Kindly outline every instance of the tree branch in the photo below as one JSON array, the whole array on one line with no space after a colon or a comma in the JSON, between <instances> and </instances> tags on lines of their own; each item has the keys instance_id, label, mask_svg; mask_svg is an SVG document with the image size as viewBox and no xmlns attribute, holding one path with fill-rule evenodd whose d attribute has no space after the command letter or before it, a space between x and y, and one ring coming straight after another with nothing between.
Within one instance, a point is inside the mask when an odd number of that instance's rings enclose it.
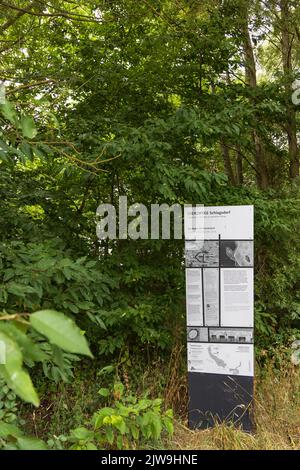
<instances>
[{"instance_id":1,"label":"tree branch","mask_svg":"<svg viewBox=\"0 0 300 470\"><path fill-rule=\"evenodd\" d=\"M27 89L47 84L53 83L57 83L56 80L52 79L46 79L39 82L32 83L20 85L20 86L11 90L7 91L6 90L6 95L12 94L22 89Z\"/></svg>"},{"instance_id":2,"label":"tree branch","mask_svg":"<svg viewBox=\"0 0 300 470\"><path fill-rule=\"evenodd\" d=\"M53 18L62 17L72 20L73 21L77 21L90 22L99 23L99 21L95 18L94 18L87 16L82 15L82 16L75 14L70 14L66 12L63 11L55 13L49 13L33 11L29 8L24 8L18 7L14 5L9 4L6 2L1 1L0 4L1 5L7 8L18 11L18 12L23 14L27 14L39 17L55 17Z\"/></svg>"}]
</instances>

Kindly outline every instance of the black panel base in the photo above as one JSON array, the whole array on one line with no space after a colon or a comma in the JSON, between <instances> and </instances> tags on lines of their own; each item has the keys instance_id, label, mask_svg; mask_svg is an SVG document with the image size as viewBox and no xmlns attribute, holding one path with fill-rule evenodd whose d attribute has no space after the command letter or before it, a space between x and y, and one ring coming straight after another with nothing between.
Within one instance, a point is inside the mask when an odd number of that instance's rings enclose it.
<instances>
[{"instance_id":1,"label":"black panel base","mask_svg":"<svg viewBox=\"0 0 300 470\"><path fill-rule=\"evenodd\" d=\"M214 426L218 423L224 422L233 424L245 431L250 432L254 430L253 419L253 377L233 375L228 375L188 372L189 388L189 427L192 429L206 429Z\"/></svg>"}]
</instances>

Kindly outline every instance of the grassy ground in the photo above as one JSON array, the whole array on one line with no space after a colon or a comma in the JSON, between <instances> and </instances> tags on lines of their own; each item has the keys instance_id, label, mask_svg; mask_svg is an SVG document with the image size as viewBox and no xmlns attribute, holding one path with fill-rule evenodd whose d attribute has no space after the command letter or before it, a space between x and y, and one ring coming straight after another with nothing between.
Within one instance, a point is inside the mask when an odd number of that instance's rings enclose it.
<instances>
[{"instance_id":1,"label":"grassy ground","mask_svg":"<svg viewBox=\"0 0 300 470\"><path fill-rule=\"evenodd\" d=\"M192 431L187 428L186 415L187 394L186 375L178 361L182 358L181 351L177 351L172 358L166 371L162 374L162 368L157 364L152 368L147 370L140 378L138 389L138 394L142 393L145 389L150 390L150 395L155 397L164 395L164 399L167 407L172 407L175 411L175 431L172 439L165 441L153 448L163 448L183 450L209 449L222 450L253 450L282 449L291 450L300 449L300 369L294 366L288 361L283 364L279 370L270 364L268 369L256 369L255 394L255 419L256 431L252 435L225 425L217 425L214 429L203 431ZM63 384L44 391L41 407L34 411L26 409L23 415L25 419L27 432L45 440L55 435L68 434L71 428L84 425L96 409L100 408L102 404L97 391L100 387L96 372L90 369L81 370L75 378L74 383L67 385Z\"/></svg>"},{"instance_id":2,"label":"grassy ground","mask_svg":"<svg viewBox=\"0 0 300 470\"><path fill-rule=\"evenodd\" d=\"M176 421L175 432L171 448L180 449L249 450L277 450L281 449L290 450L300 449L300 371L291 365L287 365L280 373L271 368L258 374L255 393L255 419L256 431L252 434L248 434L230 427L218 424L214 429L205 431L190 431L182 420Z\"/></svg>"}]
</instances>

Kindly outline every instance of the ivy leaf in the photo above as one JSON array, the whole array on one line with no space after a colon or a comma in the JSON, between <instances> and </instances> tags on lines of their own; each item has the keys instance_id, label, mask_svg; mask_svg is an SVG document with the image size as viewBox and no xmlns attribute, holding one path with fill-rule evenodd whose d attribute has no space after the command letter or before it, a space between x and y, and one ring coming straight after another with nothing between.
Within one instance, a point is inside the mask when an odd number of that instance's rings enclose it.
<instances>
[{"instance_id":1,"label":"ivy leaf","mask_svg":"<svg viewBox=\"0 0 300 470\"><path fill-rule=\"evenodd\" d=\"M52 310L42 310L30 315L30 322L33 328L41 334L47 337L48 340L53 344L68 352L85 355L93 357L88 345L86 338L82 335L81 331L72 319L59 312Z\"/></svg>"}]
</instances>

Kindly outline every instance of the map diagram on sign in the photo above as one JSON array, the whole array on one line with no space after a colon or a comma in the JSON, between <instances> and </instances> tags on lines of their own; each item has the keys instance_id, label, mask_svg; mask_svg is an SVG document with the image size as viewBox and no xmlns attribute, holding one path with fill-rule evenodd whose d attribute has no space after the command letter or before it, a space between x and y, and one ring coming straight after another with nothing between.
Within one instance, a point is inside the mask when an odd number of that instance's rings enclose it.
<instances>
[{"instance_id":1,"label":"map diagram on sign","mask_svg":"<svg viewBox=\"0 0 300 470\"><path fill-rule=\"evenodd\" d=\"M199 372L234 375L253 376L253 345L249 344L245 345L231 344L188 343L188 368L189 372Z\"/></svg>"}]
</instances>

